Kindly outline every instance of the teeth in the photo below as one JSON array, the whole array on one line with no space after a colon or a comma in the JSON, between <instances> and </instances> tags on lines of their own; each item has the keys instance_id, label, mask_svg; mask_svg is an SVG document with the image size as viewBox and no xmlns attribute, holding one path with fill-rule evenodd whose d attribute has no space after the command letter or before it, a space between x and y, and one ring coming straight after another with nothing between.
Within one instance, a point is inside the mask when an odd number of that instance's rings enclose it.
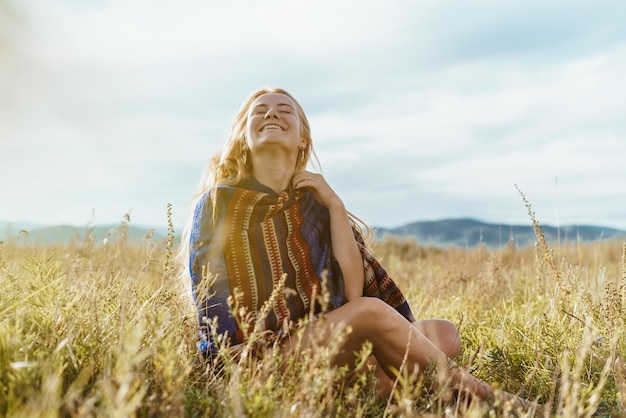
<instances>
[{"instance_id":1,"label":"teeth","mask_svg":"<svg viewBox=\"0 0 626 418\"><path fill-rule=\"evenodd\" d=\"M268 125L264 127L263 130L272 129L282 129L277 125Z\"/></svg>"}]
</instances>

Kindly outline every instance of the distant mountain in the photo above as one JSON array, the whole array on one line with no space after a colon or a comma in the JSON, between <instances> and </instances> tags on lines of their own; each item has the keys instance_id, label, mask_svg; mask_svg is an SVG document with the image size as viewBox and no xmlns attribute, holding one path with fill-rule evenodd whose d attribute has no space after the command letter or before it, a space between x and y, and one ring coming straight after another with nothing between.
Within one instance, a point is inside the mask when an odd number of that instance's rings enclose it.
<instances>
[{"instance_id":1,"label":"distant mountain","mask_svg":"<svg viewBox=\"0 0 626 418\"><path fill-rule=\"evenodd\" d=\"M518 225L494 224L466 218L416 222L393 228L374 228L378 239L386 236L407 237L415 239L418 244L442 247L473 247L482 244L490 248L505 246L510 241L520 247L534 244L537 240L531 225ZM84 240L87 233L87 227L79 227L67 225L49 226L27 223L14 223L0 222L0 240L14 239L30 243L48 244L69 242L71 240ZM573 241L590 242L599 240L620 239L626 241L626 231L605 227L585 225L555 227L541 224L542 231L548 242L569 242ZM130 241L142 241L151 233L151 241L167 240L167 231L164 227L156 229L144 226L128 225L126 235ZM118 224L90 226L90 233L99 243L107 239L115 239L121 231ZM180 231L176 231L177 239Z\"/></svg>"},{"instance_id":2,"label":"distant mountain","mask_svg":"<svg viewBox=\"0 0 626 418\"><path fill-rule=\"evenodd\" d=\"M493 224L466 218L416 222L393 228L377 228L376 232L378 239L388 235L414 238L419 244L437 246L474 247L481 244L491 248L500 247L511 241L518 246L532 245L538 240L531 225L517 225ZM620 239L626 240L626 231L597 226L583 225L573 225L557 227L540 224L543 234L548 242L566 242L571 241L590 242L599 240Z\"/></svg>"},{"instance_id":3,"label":"distant mountain","mask_svg":"<svg viewBox=\"0 0 626 418\"><path fill-rule=\"evenodd\" d=\"M115 224L99 225L91 227L80 227L68 225L46 226L24 223L14 223L0 222L0 240L16 239L30 243L47 244L68 242L73 239L80 241L85 239L88 229L90 235L94 237L98 242L102 242L106 239L114 239L119 236L122 230L119 224ZM142 226L128 225L126 232L127 238L131 241L139 241L144 240L147 236L151 236L151 241L159 241L167 238L167 230L162 228L156 229Z\"/></svg>"},{"instance_id":4,"label":"distant mountain","mask_svg":"<svg viewBox=\"0 0 626 418\"><path fill-rule=\"evenodd\" d=\"M41 227L45 225L35 223L25 222L10 222L0 221L0 237L3 237L3 235L7 230L19 232L21 230L28 230Z\"/></svg>"}]
</instances>

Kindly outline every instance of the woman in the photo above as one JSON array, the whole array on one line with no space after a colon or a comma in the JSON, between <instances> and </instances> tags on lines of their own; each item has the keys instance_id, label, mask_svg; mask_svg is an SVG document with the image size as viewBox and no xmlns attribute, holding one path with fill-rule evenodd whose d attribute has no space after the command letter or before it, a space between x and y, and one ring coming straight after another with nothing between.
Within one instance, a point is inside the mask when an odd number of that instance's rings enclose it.
<instances>
[{"instance_id":1,"label":"woman","mask_svg":"<svg viewBox=\"0 0 626 418\"><path fill-rule=\"evenodd\" d=\"M255 321L266 341L274 341L284 353L296 355L312 343L312 324L302 321L310 315L325 318L324 324L350 330L334 363L354 367L354 355L367 340L372 344L373 361L382 392L388 391L395 376L393 371L406 367L411 371L417 366L421 370L433 365L449 368L454 385L482 399L492 399L494 390L454 364L449 360L459 353L461 342L456 328L451 322L437 319L416 321L402 293L365 246L354 218L349 215L341 199L321 175L307 171L306 167L313 150L309 124L301 106L287 91L276 88L264 88L253 93L237 113L221 154L213 158L201 187L189 238L189 261L193 290L204 338L201 348L205 355L212 356L220 345L234 345L244 343L250 334L250 320ZM297 327L303 327L303 338L297 343L290 337ZM316 295L325 290L329 297L326 304L317 303ZM285 287L284 297L271 293L281 286Z\"/></svg>"}]
</instances>

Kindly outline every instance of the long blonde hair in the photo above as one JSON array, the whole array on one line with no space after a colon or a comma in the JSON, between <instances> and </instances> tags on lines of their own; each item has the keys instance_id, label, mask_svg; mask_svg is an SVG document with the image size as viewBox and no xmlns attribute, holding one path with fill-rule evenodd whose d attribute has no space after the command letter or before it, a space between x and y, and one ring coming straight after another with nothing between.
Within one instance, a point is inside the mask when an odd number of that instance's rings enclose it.
<instances>
[{"instance_id":1,"label":"long blonde hair","mask_svg":"<svg viewBox=\"0 0 626 418\"><path fill-rule=\"evenodd\" d=\"M183 270L182 275L188 278L189 240L192 227L194 210L199 201L206 192L212 189L216 189L219 184L235 185L245 178L252 178L252 164L243 156L247 148L245 135L248 118L248 112L253 102L262 95L270 93L279 93L288 96L295 104L300 120L302 141L306 145L301 151L296 164L296 173L305 169L311 156L315 156L315 161L319 168L319 161L313 149L310 126L304 110L297 100L288 92L281 88L267 86L253 92L242 104L232 121L228 136L220 152L210 158L199 181L198 188L190 203L190 212L182 233L180 245L176 258Z\"/></svg>"},{"instance_id":2,"label":"long blonde hair","mask_svg":"<svg viewBox=\"0 0 626 418\"><path fill-rule=\"evenodd\" d=\"M262 95L270 93L279 93L287 96L295 103L300 120L301 130L301 138L305 146L301 151L302 153L297 160L295 171L297 173L305 169L311 155L315 155L313 151L310 126L304 110L295 98L284 89L268 86L253 92L242 105L232 121L229 135L220 153L216 155L210 160L205 172L204 184L200 185L199 195L220 184L235 185L243 179L252 177L252 168L249 161L244 157L247 149L245 133L248 120L248 111L253 102Z\"/></svg>"},{"instance_id":3,"label":"long blonde hair","mask_svg":"<svg viewBox=\"0 0 626 418\"><path fill-rule=\"evenodd\" d=\"M219 184L234 185L246 178L252 178L251 159L244 158L247 147L245 135L248 118L248 111L253 102L262 95L270 93L278 93L286 95L295 103L300 120L301 130L301 138L305 146L302 150L297 160L295 171L297 173L305 169L311 157L314 157L317 168L321 171L321 166L313 148L310 126L304 110L299 103L290 93L283 89L271 86L267 86L253 92L241 105L231 124L229 135L220 152L210 158L199 183L198 190L191 202L191 212L182 234L180 246L177 258L181 266L184 266L183 277L189 278L188 263L190 254L189 241L193 220L193 210L199 201L206 192L211 190L211 194L216 194L212 190L216 189ZM368 226L356 216L348 212L351 222L362 234L365 228L367 236L370 231ZM215 199L212 199L213 209L215 215Z\"/></svg>"}]
</instances>

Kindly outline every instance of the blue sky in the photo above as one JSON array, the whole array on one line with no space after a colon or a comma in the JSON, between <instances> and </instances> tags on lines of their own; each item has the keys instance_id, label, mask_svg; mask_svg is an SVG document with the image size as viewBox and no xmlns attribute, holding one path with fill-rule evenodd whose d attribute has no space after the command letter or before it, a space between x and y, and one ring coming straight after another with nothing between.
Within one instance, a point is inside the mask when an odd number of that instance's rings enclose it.
<instances>
[{"instance_id":1,"label":"blue sky","mask_svg":"<svg viewBox=\"0 0 626 418\"><path fill-rule=\"evenodd\" d=\"M238 106L251 91L268 84L288 89L299 99L311 122L314 144L325 175L350 210L372 225L391 227L419 220L471 217L490 222L524 224L531 222L515 184L525 193L541 223L554 225L597 224L626 230L626 24L626 3L619 1L330 1L152 1L4 0L0 5L0 221L54 224L118 223L128 211L133 224L166 227L166 204L173 204L175 224L183 224L189 201L208 158L220 148Z\"/></svg>"}]
</instances>

